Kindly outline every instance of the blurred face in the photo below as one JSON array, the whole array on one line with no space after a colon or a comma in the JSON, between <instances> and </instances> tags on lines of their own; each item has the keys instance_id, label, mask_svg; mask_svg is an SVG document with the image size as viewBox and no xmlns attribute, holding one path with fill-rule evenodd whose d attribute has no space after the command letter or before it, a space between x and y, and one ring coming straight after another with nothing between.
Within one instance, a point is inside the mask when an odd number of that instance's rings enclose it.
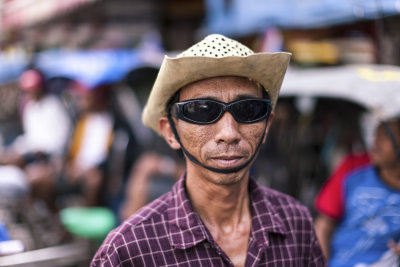
<instances>
[{"instance_id":1,"label":"blurred face","mask_svg":"<svg viewBox=\"0 0 400 267\"><path fill-rule=\"evenodd\" d=\"M33 99L31 100L37 101L41 99L44 94L44 92L41 87L39 87L29 90L22 90L23 95L28 99Z\"/></svg>"},{"instance_id":2,"label":"blurred face","mask_svg":"<svg viewBox=\"0 0 400 267\"><path fill-rule=\"evenodd\" d=\"M80 110L82 111L93 112L103 111L107 109L108 105L108 101L109 99L101 94L101 92L88 90L90 91L79 91L77 98L78 105Z\"/></svg>"},{"instance_id":3,"label":"blurred face","mask_svg":"<svg viewBox=\"0 0 400 267\"><path fill-rule=\"evenodd\" d=\"M386 132L383 125L380 125L377 130L373 146L370 153L372 162L379 167L384 168L392 168L400 165L396 157L395 151L393 145ZM392 121L389 125L398 144L400 144L400 133L399 124Z\"/></svg>"},{"instance_id":4,"label":"blurred face","mask_svg":"<svg viewBox=\"0 0 400 267\"><path fill-rule=\"evenodd\" d=\"M41 73L36 70L31 69L26 71L20 76L19 83L21 89L24 94L24 97L38 101L44 94L44 87L43 89L44 83L44 78Z\"/></svg>"},{"instance_id":5,"label":"blurred face","mask_svg":"<svg viewBox=\"0 0 400 267\"><path fill-rule=\"evenodd\" d=\"M175 124L182 143L186 150L196 158L204 165L220 169L230 169L238 167L248 161L255 152L266 128L267 124L266 119L255 123L240 123L235 120L229 112L225 112L219 120L211 124L201 125L188 122L174 118ZM217 100L226 103L241 99L252 98L263 98L262 90L252 82L245 78L235 77L217 77L193 83L183 88L180 92L180 101L202 98ZM230 174L216 174L188 160L187 163L188 171L206 173L203 177L209 177L214 183L221 184L232 184L237 182L249 171L250 165L236 173Z\"/></svg>"},{"instance_id":6,"label":"blurred face","mask_svg":"<svg viewBox=\"0 0 400 267\"><path fill-rule=\"evenodd\" d=\"M84 110L88 111L90 110L94 110L95 104L96 103L94 95L90 92L85 92L81 94L80 103L81 109Z\"/></svg>"}]
</instances>

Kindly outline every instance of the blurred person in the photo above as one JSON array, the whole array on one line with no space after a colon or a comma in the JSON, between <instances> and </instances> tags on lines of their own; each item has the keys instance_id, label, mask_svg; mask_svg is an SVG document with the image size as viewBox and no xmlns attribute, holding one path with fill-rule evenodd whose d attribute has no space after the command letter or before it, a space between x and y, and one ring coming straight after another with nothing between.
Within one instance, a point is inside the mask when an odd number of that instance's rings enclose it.
<instances>
[{"instance_id":1,"label":"blurred person","mask_svg":"<svg viewBox=\"0 0 400 267\"><path fill-rule=\"evenodd\" d=\"M59 181L58 189L62 192L71 193L77 192L83 196L84 200L84 205L90 206L105 205L111 206L115 210L121 201L119 194L127 176L132 163L141 152L141 148L134 137L133 133L125 119L112 104L113 94L113 85L103 84L93 88L89 88L79 85L76 90L78 102L78 118L70 142L69 147Z\"/></svg>"},{"instance_id":2,"label":"blurred person","mask_svg":"<svg viewBox=\"0 0 400 267\"><path fill-rule=\"evenodd\" d=\"M165 156L155 151L149 151L142 154L134 165L126 187L126 191L125 195L126 197L121 206L121 218L124 220L128 218L142 207L159 197L163 194L171 190L173 185L184 172L184 164L179 159L175 159L169 156Z\"/></svg>"},{"instance_id":3,"label":"blurred person","mask_svg":"<svg viewBox=\"0 0 400 267\"><path fill-rule=\"evenodd\" d=\"M91 266L326 266L315 234L312 219L308 210L291 197L259 185L250 176L250 168L266 138L281 85L290 57L288 53L264 53L256 54L240 43L221 35L212 34L174 58L165 58L144 110L142 122L163 137L174 150L183 150L187 171L169 192L142 208L109 234L91 262Z\"/></svg>"},{"instance_id":4,"label":"blurred person","mask_svg":"<svg viewBox=\"0 0 400 267\"><path fill-rule=\"evenodd\" d=\"M1 164L6 165L6 164L17 165L22 167L34 161L44 159L52 155L61 155L65 147L71 127L71 122L68 114L64 106L58 97L46 91L44 75L39 70L33 69L29 69L22 74L19 80L19 85L23 94L22 120L23 134L17 137L12 144L4 150L1 159Z\"/></svg>"},{"instance_id":5,"label":"blurred person","mask_svg":"<svg viewBox=\"0 0 400 267\"><path fill-rule=\"evenodd\" d=\"M64 152L71 128L71 121L69 115L60 99L56 96L47 91L44 75L39 70L31 68L22 73L19 80L19 84L22 94L22 114L21 118L22 122L23 134L17 137L9 146L5 148L0 157L1 171L3 175L2 179L20 180L21 175L15 176L11 176L18 171L9 171L13 168L22 168L26 173L28 187L34 198L41 198L49 202L48 198L50 185L42 176L47 175L57 163Z\"/></svg>"},{"instance_id":6,"label":"blurred person","mask_svg":"<svg viewBox=\"0 0 400 267\"><path fill-rule=\"evenodd\" d=\"M316 229L324 254L329 260L329 266L398 266L400 251L400 170L400 117L395 118L380 124L376 131L374 144L368 153L356 155L349 155L326 182L316 200L316 208L319 214L315 222Z\"/></svg>"}]
</instances>

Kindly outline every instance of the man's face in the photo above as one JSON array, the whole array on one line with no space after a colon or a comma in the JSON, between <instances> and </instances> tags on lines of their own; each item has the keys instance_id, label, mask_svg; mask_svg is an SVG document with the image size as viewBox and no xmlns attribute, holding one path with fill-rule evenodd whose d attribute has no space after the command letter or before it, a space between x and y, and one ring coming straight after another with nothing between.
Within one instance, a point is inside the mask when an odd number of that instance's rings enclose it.
<instances>
[{"instance_id":1,"label":"man's face","mask_svg":"<svg viewBox=\"0 0 400 267\"><path fill-rule=\"evenodd\" d=\"M219 120L211 124L202 125L190 123L179 119L174 118L178 134L184 147L204 165L220 169L231 169L240 166L250 159L255 152L266 128L266 121L264 120L259 122L246 124L237 122L229 112L225 112ZM181 89L179 101L191 100L200 98L212 99L227 103L236 100L248 98L263 98L262 89L258 87L246 78L234 77L217 77L193 83ZM235 173L229 175L227 174L209 175L214 182L220 184L231 184L238 181L240 174ZM188 160L187 162L188 174L190 171L199 172L210 172ZM243 174L249 170L250 165L239 172Z\"/></svg>"},{"instance_id":2,"label":"man's face","mask_svg":"<svg viewBox=\"0 0 400 267\"><path fill-rule=\"evenodd\" d=\"M377 130L375 137L374 143L371 150L371 161L379 167L391 168L395 167L399 165L399 163L396 157L395 152L393 145L388 136L383 126L384 125L380 125ZM389 125L396 140L397 144L400 144L400 130L397 123L393 122L388 124Z\"/></svg>"}]
</instances>

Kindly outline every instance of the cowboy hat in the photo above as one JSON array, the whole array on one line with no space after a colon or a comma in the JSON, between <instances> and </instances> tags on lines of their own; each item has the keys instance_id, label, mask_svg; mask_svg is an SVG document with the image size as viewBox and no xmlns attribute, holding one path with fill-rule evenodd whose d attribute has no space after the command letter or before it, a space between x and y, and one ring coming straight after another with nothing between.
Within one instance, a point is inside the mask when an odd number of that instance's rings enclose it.
<instances>
[{"instance_id":1,"label":"cowboy hat","mask_svg":"<svg viewBox=\"0 0 400 267\"><path fill-rule=\"evenodd\" d=\"M175 58L165 57L162 64L146 105L144 108L142 119L144 124L161 134L158 127L159 120L162 116L166 116L166 106L171 97L184 86L197 81L209 78L221 76L236 76L247 77L260 83L265 89L269 95L274 109L278 96L279 92L290 58L291 54L283 52L275 53L255 53L247 47L236 41L218 34L212 34L183 52Z\"/></svg>"}]
</instances>

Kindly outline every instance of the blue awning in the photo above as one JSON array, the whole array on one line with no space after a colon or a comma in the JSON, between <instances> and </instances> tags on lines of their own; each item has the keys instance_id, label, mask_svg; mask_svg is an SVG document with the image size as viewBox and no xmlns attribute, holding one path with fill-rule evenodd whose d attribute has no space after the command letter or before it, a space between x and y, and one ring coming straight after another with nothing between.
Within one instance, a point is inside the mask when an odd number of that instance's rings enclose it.
<instances>
[{"instance_id":1,"label":"blue awning","mask_svg":"<svg viewBox=\"0 0 400 267\"><path fill-rule=\"evenodd\" d=\"M296 28L315 28L354 22L360 20L374 19L379 17L400 14L400 2L397 0L279 0L233 0L229 1L221 0L206 0L207 15L206 16L206 31L210 33L219 33L229 35L243 35L261 31L267 27Z\"/></svg>"},{"instance_id":2,"label":"blue awning","mask_svg":"<svg viewBox=\"0 0 400 267\"><path fill-rule=\"evenodd\" d=\"M27 61L26 57L22 56L23 55L13 56L5 56L0 54L0 85L15 81L17 80L20 75L26 67L26 63Z\"/></svg>"},{"instance_id":3,"label":"blue awning","mask_svg":"<svg viewBox=\"0 0 400 267\"><path fill-rule=\"evenodd\" d=\"M139 52L135 50L109 50L87 51L74 51L57 50L53 51L48 51L38 54L36 61L36 66L45 73L47 79L48 78L60 77L69 78L78 81L87 87L94 87L100 84L107 83L112 83L118 81L124 77L130 70L145 64L141 58Z\"/></svg>"},{"instance_id":4,"label":"blue awning","mask_svg":"<svg viewBox=\"0 0 400 267\"><path fill-rule=\"evenodd\" d=\"M50 50L41 52L35 55L34 66L42 71L47 79L58 77L68 78L79 82L89 89L101 84L117 82L124 78L127 73L134 69L142 67L159 67L161 61L159 62L147 57L144 51L132 49L94 50L61 50ZM17 80L21 74L28 66L28 57L12 58L5 58L0 56L0 85Z\"/></svg>"}]
</instances>

